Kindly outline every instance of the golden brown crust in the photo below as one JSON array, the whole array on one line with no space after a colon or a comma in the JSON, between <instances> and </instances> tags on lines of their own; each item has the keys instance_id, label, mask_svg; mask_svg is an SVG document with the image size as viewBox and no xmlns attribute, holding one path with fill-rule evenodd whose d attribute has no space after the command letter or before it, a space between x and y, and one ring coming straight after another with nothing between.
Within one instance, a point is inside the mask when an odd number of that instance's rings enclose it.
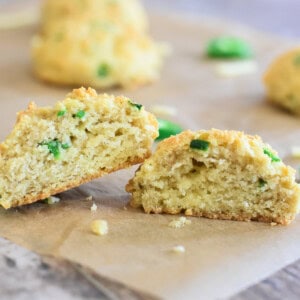
<instances>
[{"instance_id":1,"label":"golden brown crust","mask_svg":"<svg viewBox=\"0 0 300 300\"><path fill-rule=\"evenodd\" d=\"M295 214L290 217L292 218L277 217L279 218L270 218L263 216L258 216L254 217L248 214L241 213L239 216L234 216L226 214L221 213L217 213L199 212L189 209L183 210L172 210L165 208L153 208L150 210L144 211L148 214L154 213L155 214L159 214L163 213L175 215L176 214L184 213L186 216L203 217L210 219L232 220L233 221L247 221L245 222L253 221L257 221L267 223L275 223L284 225L288 225L292 222L295 217ZM138 208L141 206L137 206L132 203L129 204L134 208Z\"/></svg>"},{"instance_id":2,"label":"golden brown crust","mask_svg":"<svg viewBox=\"0 0 300 300\"><path fill-rule=\"evenodd\" d=\"M87 99L87 97L89 97L94 98L98 96L97 91L93 89L90 87L86 88L82 87L81 88L75 89L70 93L67 96L67 97L72 98L76 98L82 100Z\"/></svg>"}]
</instances>

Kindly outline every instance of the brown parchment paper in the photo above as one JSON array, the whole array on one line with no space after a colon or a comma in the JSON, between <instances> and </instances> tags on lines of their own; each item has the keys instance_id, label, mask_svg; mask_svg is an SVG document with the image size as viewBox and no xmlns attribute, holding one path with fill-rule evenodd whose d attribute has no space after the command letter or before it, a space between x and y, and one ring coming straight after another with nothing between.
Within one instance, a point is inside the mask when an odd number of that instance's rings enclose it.
<instances>
[{"instance_id":1,"label":"brown parchment paper","mask_svg":"<svg viewBox=\"0 0 300 300\"><path fill-rule=\"evenodd\" d=\"M91 267L101 274L167 299L211 299L229 296L267 276L300 257L300 217L288 227L280 226L272 227L268 224L210 220L202 218L191 218L192 224L181 229L174 229L167 226L174 216L160 215L146 215L142 211L126 208L129 197L124 190L125 185L134 172L134 168L124 170L61 194L61 202L52 206L40 203L6 211L0 208L0 235L23 246L43 254L51 254L67 258ZM300 120L264 102L264 92L261 82L262 72L273 57L296 43L265 35L240 26L202 17L195 19L187 16L161 15L152 14L151 20L153 35L157 38L168 42L172 45L173 53L166 63L162 76L162 80L134 91L116 90L108 92L127 95L148 107L153 104L165 104L177 107L179 114L173 119L187 128L196 129L205 128L236 129L259 135L279 151L281 157L296 167L298 162L290 159L289 155L291 146L300 144ZM49 86L34 79L30 72L30 57L29 52L30 38L36 28L0 31L0 138L5 138L15 121L15 113L25 108L31 99L39 105L51 104L62 98L70 89ZM214 62L204 59L202 53L207 40L214 36L225 33L239 35L247 39L254 46L259 67L258 73L236 78L219 78L214 71ZM89 229L90 222L97 218L107 219L109 226L109 235L101 237L93 235ZM172 254L170 250L174 245L184 245L187 253L180 255ZM84 199L91 194L99 208L93 214L90 210L92 202Z\"/></svg>"}]
</instances>

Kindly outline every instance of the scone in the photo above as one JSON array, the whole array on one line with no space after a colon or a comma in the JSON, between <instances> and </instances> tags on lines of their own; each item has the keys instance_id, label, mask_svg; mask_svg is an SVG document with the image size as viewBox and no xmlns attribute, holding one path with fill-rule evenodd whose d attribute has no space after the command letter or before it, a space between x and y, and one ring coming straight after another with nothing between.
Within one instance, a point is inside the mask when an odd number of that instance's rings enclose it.
<instances>
[{"instance_id":1,"label":"scone","mask_svg":"<svg viewBox=\"0 0 300 300\"><path fill-rule=\"evenodd\" d=\"M293 113L300 115L300 48L296 48L282 55L276 59L269 67L264 76L264 82L266 89L267 97L269 101L275 103Z\"/></svg>"},{"instance_id":2,"label":"scone","mask_svg":"<svg viewBox=\"0 0 300 300\"><path fill-rule=\"evenodd\" d=\"M146 213L164 213L177 214L182 212L190 216L202 216L217 219L225 219L247 221L252 220L288 224L294 219L299 210L300 190L299 185L295 183L295 171L286 165L278 158L277 153L257 136L251 136L235 131L224 131L213 129L208 131L202 130L196 132L186 131L178 135L165 140L161 142L153 156L144 162L126 188L132 195L131 206L136 207L143 207Z\"/></svg>"},{"instance_id":3,"label":"scone","mask_svg":"<svg viewBox=\"0 0 300 300\"><path fill-rule=\"evenodd\" d=\"M92 89L80 88L67 95L65 100L58 102L52 107L37 108L33 102L26 111L19 113L17 122L11 133L0 146L0 204L5 208L31 203L57 193L61 192L112 172L141 162L151 154L151 146L158 133L158 125L154 116L146 111L141 105L136 104L126 97L116 97L108 95L99 95Z\"/></svg>"},{"instance_id":4,"label":"scone","mask_svg":"<svg viewBox=\"0 0 300 300\"><path fill-rule=\"evenodd\" d=\"M138 0L118 0L114 1L102 0L84 0L80 1L60 0L47 0L45 4L40 33L34 37L32 44L33 67L35 75L43 80L57 84L75 86L81 85L99 88L106 88L114 86L120 86L128 88L154 81L159 78L161 66L167 49L164 44L156 43L148 36L146 15Z\"/></svg>"}]
</instances>

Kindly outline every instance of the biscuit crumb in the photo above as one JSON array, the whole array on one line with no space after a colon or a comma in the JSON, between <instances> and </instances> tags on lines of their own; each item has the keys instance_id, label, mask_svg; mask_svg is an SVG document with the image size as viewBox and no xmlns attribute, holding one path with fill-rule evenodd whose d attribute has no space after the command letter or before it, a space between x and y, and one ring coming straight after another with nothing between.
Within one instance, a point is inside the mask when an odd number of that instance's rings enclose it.
<instances>
[{"instance_id":1,"label":"biscuit crumb","mask_svg":"<svg viewBox=\"0 0 300 300\"><path fill-rule=\"evenodd\" d=\"M271 221L270 226L276 226L278 224L274 222L272 222Z\"/></svg>"},{"instance_id":2,"label":"biscuit crumb","mask_svg":"<svg viewBox=\"0 0 300 300\"><path fill-rule=\"evenodd\" d=\"M90 201L94 198L91 196L89 196L85 198L85 200Z\"/></svg>"},{"instance_id":3,"label":"biscuit crumb","mask_svg":"<svg viewBox=\"0 0 300 300\"><path fill-rule=\"evenodd\" d=\"M43 201L46 203L50 205L60 202L60 198L53 196L51 196L47 198Z\"/></svg>"},{"instance_id":4,"label":"biscuit crumb","mask_svg":"<svg viewBox=\"0 0 300 300\"><path fill-rule=\"evenodd\" d=\"M91 224L90 228L93 233L100 236L105 235L108 233L108 224L106 220L97 219L99 220L94 220Z\"/></svg>"},{"instance_id":5,"label":"biscuit crumb","mask_svg":"<svg viewBox=\"0 0 300 300\"><path fill-rule=\"evenodd\" d=\"M124 205L123 210L127 211L128 210L126 206L125 207Z\"/></svg>"},{"instance_id":6,"label":"biscuit crumb","mask_svg":"<svg viewBox=\"0 0 300 300\"><path fill-rule=\"evenodd\" d=\"M92 212L98 211L97 210L98 208L96 204L94 202L90 209Z\"/></svg>"},{"instance_id":7,"label":"biscuit crumb","mask_svg":"<svg viewBox=\"0 0 300 300\"><path fill-rule=\"evenodd\" d=\"M166 105L153 105L152 107L151 105L150 111L154 114L158 116L176 116L177 114L177 109L174 107Z\"/></svg>"},{"instance_id":8,"label":"biscuit crumb","mask_svg":"<svg viewBox=\"0 0 300 300\"><path fill-rule=\"evenodd\" d=\"M169 227L176 228L181 228L185 226L185 225L189 225L191 224L191 220L189 220L185 217L179 217L178 219L174 220L171 221L168 225Z\"/></svg>"},{"instance_id":9,"label":"biscuit crumb","mask_svg":"<svg viewBox=\"0 0 300 300\"><path fill-rule=\"evenodd\" d=\"M172 252L178 254L185 253L185 251L186 251L184 246L182 245L178 245L176 246L175 246L172 248Z\"/></svg>"},{"instance_id":10,"label":"biscuit crumb","mask_svg":"<svg viewBox=\"0 0 300 300\"><path fill-rule=\"evenodd\" d=\"M291 151L292 157L296 158L300 158L300 146L295 146L291 148Z\"/></svg>"}]
</instances>

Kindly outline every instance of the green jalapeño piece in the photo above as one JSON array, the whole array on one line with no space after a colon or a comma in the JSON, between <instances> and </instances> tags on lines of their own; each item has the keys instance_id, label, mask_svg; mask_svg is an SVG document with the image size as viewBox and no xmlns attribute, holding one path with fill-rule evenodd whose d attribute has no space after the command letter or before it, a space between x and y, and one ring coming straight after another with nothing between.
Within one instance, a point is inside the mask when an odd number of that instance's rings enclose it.
<instances>
[{"instance_id":1,"label":"green jalape\u00f1o piece","mask_svg":"<svg viewBox=\"0 0 300 300\"><path fill-rule=\"evenodd\" d=\"M60 157L60 142L56 139L52 140L47 142L46 141L39 143L40 144L38 145L47 146L50 153L54 155L53 156L57 159Z\"/></svg>"},{"instance_id":2,"label":"green jalape\u00f1o piece","mask_svg":"<svg viewBox=\"0 0 300 300\"><path fill-rule=\"evenodd\" d=\"M102 63L98 68L97 72L98 76L103 78L108 76L110 71L110 68L108 64L104 63Z\"/></svg>"},{"instance_id":3,"label":"green jalape\u00f1o piece","mask_svg":"<svg viewBox=\"0 0 300 300\"><path fill-rule=\"evenodd\" d=\"M278 157L268 149L266 148L263 149L264 154L265 154L271 158L271 162L279 162L282 160Z\"/></svg>"},{"instance_id":4,"label":"green jalape\u00f1o piece","mask_svg":"<svg viewBox=\"0 0 300 300\"><path fill-rule=\"evenodd\" d=\"M158 119L159 129L159 135L157 139L156 139L157 141L162 140L169 137L173 135L175 135L183 131L182 127L179 125L170 121L169 121L162 119Z\"/></svg>"},{"instance_id":5,"label":"green jalape\u00f1o piece","mask_svg":"<svg viewBox=\"0 0 300 300\"><path fill-rule=\"evenodd\" d=\"M141 110L143 106L143 105L136 103L135 103L130 100L128 100L130 105L138 109L139 110Z\"/></svg>"},{"instance_id":6,"label":"green jalape\u00f1o piece","mask_svg":"<svg viewBox=\"0 0 300 300\"><path fill-rule=\"evenodd\" d=\"M70 145L66 143L62 143L56 139L48 141L44 141L38 144L40 146L47 146L49 152L53 155L55 159L59 159L61 154L61 149L66 149L70 148Z\"/></svg>"},{"instance_id":7,"label":"green jalape\u00f1o piece","mask_svg":"<svg viewBox=\"0 0 300 300\"><path fill-rule=\"evenodd\" d=\"M197 139L193 140L192 140L190 144L190 148L193 149L201 150L203 151L207 151L209 147L210 144L211 143L205 140Z\"/></svg>"},{"instance_id":8,"label":"green jalape\u00f1o piece","mask_svg":"<svg viewBox=\"0 0 300 300\"><path fill-rule=\"evenodd\" d=\"M207 151L210 143L208 141L202 140L196 139L198 140L192 140L190 144L190 148L193 149L201 150L203 151Z\"/></svg>"},{"instance_id":9,"label":"green jalape\u00f1o piece","mask_svg":"<svg viewBox=\"0 0 300 300\"><path fill-rule=\"evenodd\" d=\"M74 113L73 117L81 119L85 116L85 111L84 110L80 110L75 114Z\"/></svg>"},{"instance_id":10,"label":"green jalape\u00f1o piece","mask_svg":"<svg viewBox=\"0 0 300 300\"><path fill-rule=\"evenodd\" d=\"M67 111L68 110L65 109L58 111L57 114L58 117L61 117L65 115Z\"/></svg>"},{"instance_id":11,"label":"green jalape\u00f1o piece","mask_svg":"<svg viewBox=\"0 0 300 300\"><path fill-rule=\"evenodd\" d=\"M209 57L216 58L237 58L241 59L248 58L253 56L253 52L251 46L245 41L236 37L225 36L221 37L215 38L210 41L207 46L206 52Z\"/></svg>"}]
</instances>

